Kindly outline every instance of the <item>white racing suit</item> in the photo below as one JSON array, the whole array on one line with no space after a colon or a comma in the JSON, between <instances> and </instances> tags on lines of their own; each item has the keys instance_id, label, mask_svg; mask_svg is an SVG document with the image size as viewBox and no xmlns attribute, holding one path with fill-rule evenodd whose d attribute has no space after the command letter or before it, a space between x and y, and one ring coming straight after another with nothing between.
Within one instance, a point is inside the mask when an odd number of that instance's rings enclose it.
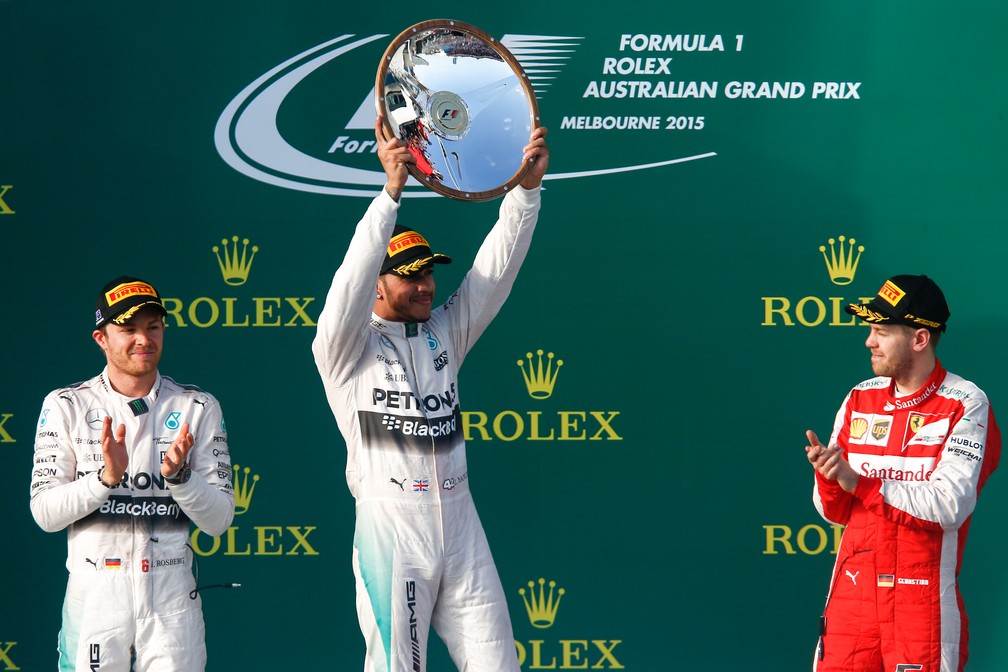
<instances>
[{"instance_id":1,"label":"white racing suit","mask_svg":"<svg viewBox=\"0 0 1008 672\"><path fill-rule=\"evenodd\" d=\"M517 672L519 668L506 599L470 491L456 375L466 355L504 303L529 246L539 210L539 190L517 188L502 200L499 220L485 240L459 289L423 323L389 322L372 313L378 275L396 219L398 205L382 190L358 225L343 262L335 275L321 314L313 349L329 402L347 446L347 484L356 501L356 525L353 554L359 622L367 644L365 672L427 671L427 639L431 625L444 642L457 668L471 672Z\"/></svg>"},{"instance_id":2,"label":"white racing suit","mask_svg":"<svg viewBox=\"0 0 1008 672\"><path fill-rule=\"evenodd\" d=\"M187 548L191 521L210 536L222 535L233 519L234 505L226 430L217 399L196 387L180 385L159 374L148 396L133 400L112 390L105 371L91 380L51 392L45 399L37 428L30 505L35 521L47 532L68 528L68 581L59 640L60 670L127 671L135 654L135 670L198 671L205 668L206 652L200 599L189 597L195 587L191 550ZM121 483L108 489L96 475L103 462L101 438L104 417L113 419L113 430L124 423L129 463ZM193 474L186 484L168 485L159 471L163 456L186 421L196 441L187 459Z\"/></svg>"}]
</instances>

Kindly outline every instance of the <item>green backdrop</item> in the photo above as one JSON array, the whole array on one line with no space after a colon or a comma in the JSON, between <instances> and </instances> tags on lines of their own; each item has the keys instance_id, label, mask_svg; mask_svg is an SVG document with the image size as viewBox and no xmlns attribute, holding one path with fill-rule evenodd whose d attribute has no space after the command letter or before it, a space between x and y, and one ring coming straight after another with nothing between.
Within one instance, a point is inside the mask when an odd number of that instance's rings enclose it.
<instances>
[{"instance_id":1,"label":"green backdrop","mask_svg":"<svg viewBox=\"0 0 1008 672\"><path fill-rule=\"evenodd\" d=\"M523 669L808 670L838 538L810 504L812 475L803 453L805 428L827 435L836 409L850 386L871 375L862 329L838 308L846 301L873 295L888 274L928 273L944 288L953 311L939 354L945 366L985 388L997 411L1008 408L1008 365L998 350L1004 299L1007 9L995 2L840 2L571 3L546 0L509 9L488 3L451 15L503 39L537 77L542 124L550 128L551 163L537 238L508 303L465 364L461 398L468 422L471 483L508 596ZM119 273L147 277L171 300L163 373L214 392L225 410L241 505L231 530L221 538L195 537L201 580L241 582L242 588L204 593L211 670L360 669L364 646L356 623L350 560L354 508L344 480L345 452L310 356L314 320L357 220L382 179L370 148L374 71L390 38L413 23L444 15L418 3L249 2L93 3L0 0L0 268L5 316L0 355L0 494L4 515L0 617L0 670L53 670L65 573L65 535L40 532L27 509L35 425L46 391L97 374L104 362L90 337L92 302L102 284ZM961 581L972 623L971 671L1008 670L1001 520L1008 496L1003 474L994 475L978 505ZM446 298L496 215L497 203L464 203L413 192L399 220L416 226L458 262L438 272ZM517 363L542 351L556 376L550 397L532 397ZM554 588L552 620L538 621L539 580ZM244 276L225 278L226 261L247 242ZM447 654L435 644L431 669L448 669Z\"/></svg>"}]
</instances>

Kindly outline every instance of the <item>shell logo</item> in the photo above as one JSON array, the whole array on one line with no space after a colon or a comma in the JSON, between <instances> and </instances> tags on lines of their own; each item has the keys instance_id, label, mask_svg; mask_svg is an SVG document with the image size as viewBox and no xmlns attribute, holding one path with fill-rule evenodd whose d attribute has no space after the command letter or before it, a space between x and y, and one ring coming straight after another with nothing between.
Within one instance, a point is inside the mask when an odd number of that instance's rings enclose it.
<instances>
[{"instance_id":1,"label":"shell logo","mask_svg":"<svg viewBox=\"0 0 1008 672\"><path fill-rule=\"evenodd\" d=\"M868 423L866 419L862 418L855 418L850 421L849 432L852 439L859 439L865 434L868 429Z\"/></svg>"}]
</instances>

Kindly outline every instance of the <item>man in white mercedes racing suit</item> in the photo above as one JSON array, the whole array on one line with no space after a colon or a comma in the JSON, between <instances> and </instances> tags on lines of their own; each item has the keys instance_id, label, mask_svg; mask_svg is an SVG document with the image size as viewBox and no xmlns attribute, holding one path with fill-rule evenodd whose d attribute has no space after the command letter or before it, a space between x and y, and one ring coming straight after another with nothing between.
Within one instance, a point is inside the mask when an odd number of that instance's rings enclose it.
<instances>
[{"instance_id":1,"label":"man in white mercedes racing suit","mask_svg":"<svg viewBox=\"0 0 1008 672\"><path fill-rule=\"evenodd\" d=\"M353 555L359 622L366 641L366 672L427 671L427 642L431 625L445 643L457 668L471 672L517 672L519 668L506 598L470 494L456 375L463 359L505 301L529 246L539 210L541 182L549 160L544 128L535 129L523 153L529 167L519 185L502 200L498 221L484 241L467 276L446 303L432 311L434 291L433 264L451 262L445 255L435 255L419 233L396 225L399 198L408 175L405 165L416 160L397 139L383 140L380 118L375 128L380 158L388 180L358 225L341 266L336 272L319 319L313 351L329 402L347 446L347 482L357 504Z\"/></svg>"},{"instance_id":2,"label":"man in white mercedes racing suit","mask_svg":"<svg viewBox=\"0 0 1008 672\"><path fill-rule=\"evenodd\" d=\"M177 383L157 372L163 344L165 310L154 287L138 278L120 277L107 284L98 299L93 337L106 356L107 365L98 377L50 392L43 404L36 435L30 505L35 521L48 533L68 529L68 581L59 640L59 670L136 671L199 671L205 668L206 652L201 604L192 572L192 551L187 548L191 521L210 536L222 535L233 519L234 505L226 430L216 398L198 388Z\"/></svg>"}]
</instances>

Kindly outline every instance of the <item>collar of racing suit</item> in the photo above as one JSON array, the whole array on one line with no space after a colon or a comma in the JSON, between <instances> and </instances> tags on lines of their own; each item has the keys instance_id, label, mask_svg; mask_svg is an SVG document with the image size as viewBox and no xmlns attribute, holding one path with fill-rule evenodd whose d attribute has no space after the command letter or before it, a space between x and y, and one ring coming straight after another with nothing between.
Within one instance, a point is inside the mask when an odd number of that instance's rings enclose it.
<instances>
[{"instance_id":1,"label":"collar of racing suit","mask_svg":"<svg viewBox=\"0 0 1008 672\"><path fill-rule=\"evenodd\" d=\"M115 390L113 388L108 377L108 371L107 366L102 372L100 377L102 385L108 393L118 399L125 405L129 407L133 415L137 416L147 412L154 404L159 393L162 382L162 377L158 371L154 382L148 394L142 397L137 398L133 398L123 395Z\"/></svg>"},{"instance_id":2,"label":"collar of racing suit","mask_svg":"<svg viewBox=\"0 0 1008 672\"><path fill-rule=\"evenodd\" d=\"M376 331L393 337L406 338L412 338L418 336L420 330L418 322L399 322L386 320L372 313L371 327Z\"/></svg>"},{"instance_id":3,"label":"collar of racing suit","mask_svg":"<svg viewBox=\"0 0 1008 672\"><path fill-rule=\"evenodd\" d=\"M939 361L936 358L934 370L921 388L908 395L897 395L895 379L890 381L889 391L889 395L894 402L898 401L898 407L904 409L914 407L919 405L931 397L936 392L947 373Z\"/></svg>"}]
</instances>

